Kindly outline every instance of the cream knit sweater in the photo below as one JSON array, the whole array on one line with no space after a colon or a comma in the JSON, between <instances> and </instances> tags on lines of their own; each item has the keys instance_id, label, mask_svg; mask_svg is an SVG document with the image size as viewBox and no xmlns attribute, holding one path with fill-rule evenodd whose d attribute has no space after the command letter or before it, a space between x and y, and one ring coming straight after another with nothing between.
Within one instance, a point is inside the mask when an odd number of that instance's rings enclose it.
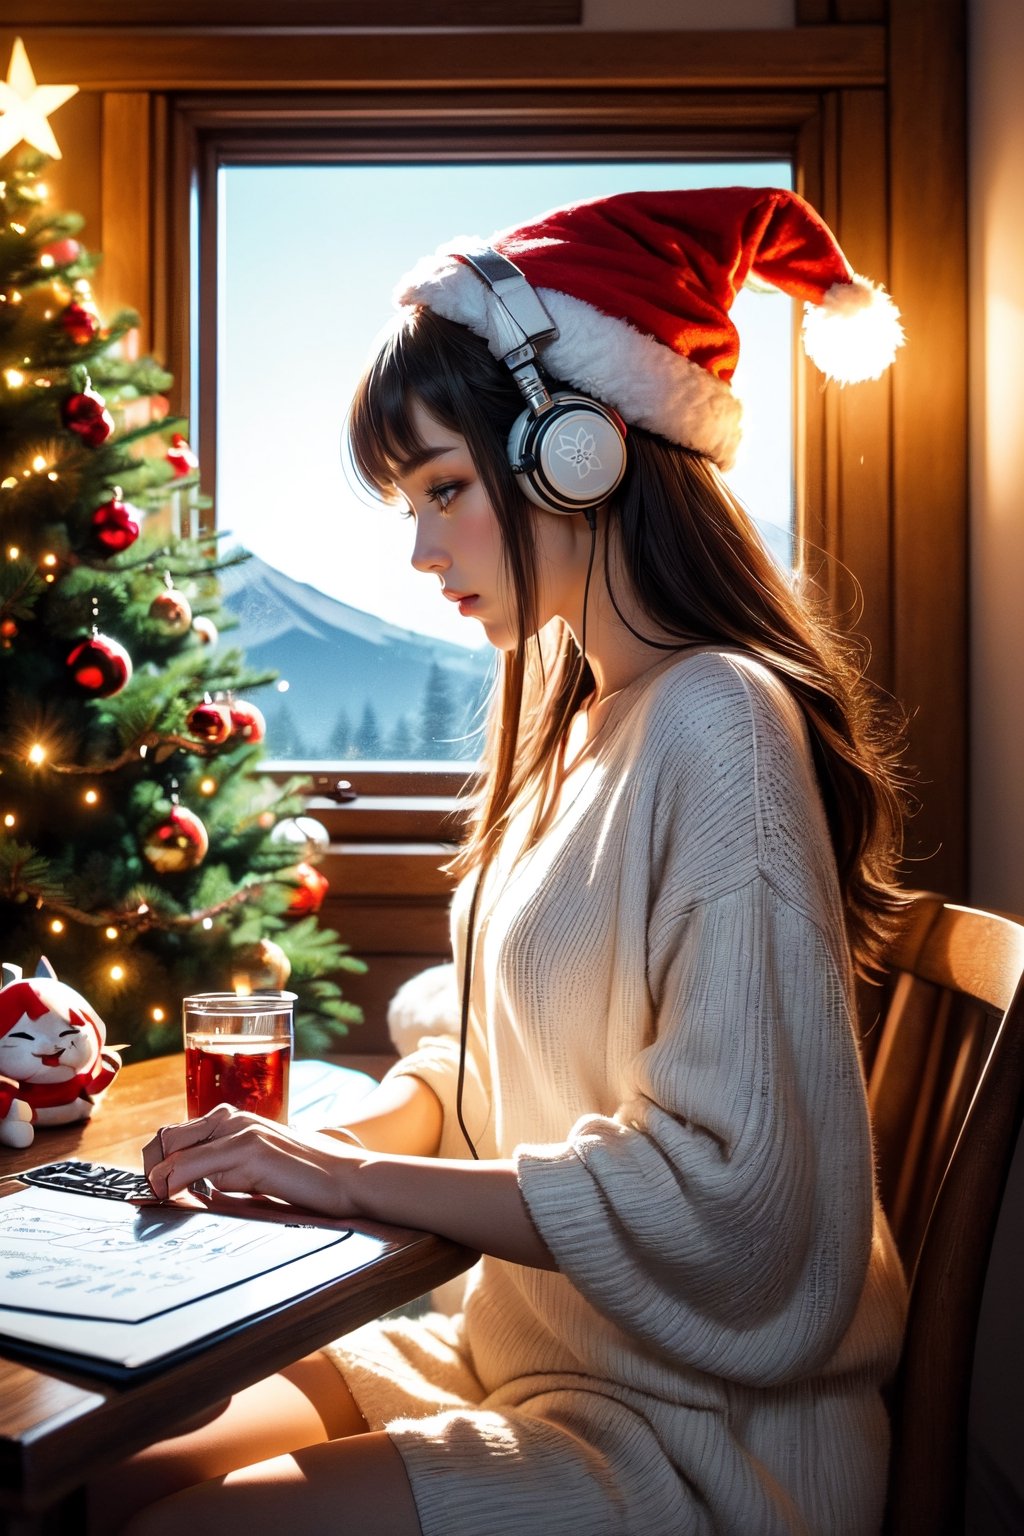
<instances>
[{"instance_id":1,"label":"cream knit sweater","mask_svg":"<svg viewBox=\"0 0 1024 1536\"><path fill-rule=\"evenodd\" d=\"M803 1534L864 1536L879 1529L889 1435L878 1389L896 1363L905 1304L903 1274L875 1195L863 1080L851 1023L851 975L830 845L800 713L788 693L761 665L736 653L705 651L672 658L615 697L595 742L570 774L554 825L524 857L515 824L481 893L473 984L466 1118L481 1156L515 1157L527 1209L558 1263L557 1274L483 1259L458 1319L379 1326L338 1342L336 1358L371 1423L387 1425L406 1462L426 1536L495 1536L498 1532ZM445 1105L444 1156L464 1152L453 1109L457 1050L450 1039L426 1040L394 1070L428 1081ZM461 890L453 911L456 959L461 960L468 895Z\"/></svg>"}]
</instances>

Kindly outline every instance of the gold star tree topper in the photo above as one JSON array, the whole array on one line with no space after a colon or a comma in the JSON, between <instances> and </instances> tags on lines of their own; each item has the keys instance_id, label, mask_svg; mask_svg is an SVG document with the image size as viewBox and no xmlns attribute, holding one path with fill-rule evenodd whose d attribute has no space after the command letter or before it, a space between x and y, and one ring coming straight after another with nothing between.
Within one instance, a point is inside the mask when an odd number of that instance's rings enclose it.
<instances>
[{"instance_id":1,"label":"gold star tree topper","mask_svg":"<svg viewBox=\"0 0 1024 1536\"><path fill-rule=\"evenodd\" d=\"M21 38L14 41L6 83L0 80L0 157L21 142L26 142L54 160L61 158L61 152L47 118L78 91L77 85L38 85Z\"/></svg>"}]
</instances>

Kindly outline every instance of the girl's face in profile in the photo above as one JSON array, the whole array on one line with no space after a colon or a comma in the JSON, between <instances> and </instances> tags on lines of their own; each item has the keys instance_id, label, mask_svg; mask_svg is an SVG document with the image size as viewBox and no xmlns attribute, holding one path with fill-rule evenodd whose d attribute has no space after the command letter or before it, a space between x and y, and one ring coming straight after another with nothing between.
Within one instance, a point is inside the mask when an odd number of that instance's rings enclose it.
<instances>
[{"instance_id":1,"label":"girl's face in profile","mask_svg":"<svg viewBox=\"0 0 1024 1536\"><path fill-rule=\"evenodd\" d=\"M514 603L502 556L502 538L499 524L464 438L436 420L419 402L413 407L413 421L424 448L422 456L396 477L395 484L416 524L412 563L417 571L438 576L444 597L457 605L463 617L479 619L491 644L501 650L513 650L516 641ZM567 617L559 590L559 545L569 531L553 525L570 523L569 518L538 512L537 535L540 579L538 625L560 612Z\"/></svg>"}]
</instances>

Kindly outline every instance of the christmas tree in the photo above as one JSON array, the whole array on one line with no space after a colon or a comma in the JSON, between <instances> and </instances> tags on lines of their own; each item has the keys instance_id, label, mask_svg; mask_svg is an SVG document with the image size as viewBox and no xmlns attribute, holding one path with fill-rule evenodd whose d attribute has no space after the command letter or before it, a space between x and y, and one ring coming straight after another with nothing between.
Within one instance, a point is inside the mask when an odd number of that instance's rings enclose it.
<instances>
[{"instance_id":1,"label":"christmas tree","mask_svg":"<svg viewBox=\"0 0 1024 1536\"><path fill-rule=\"evenodd\" d=\"M129 1044L134 1060L180 1047L179 999L190 992L288 986L297 993L296 1034L300 1049L321 1052L360 1015L327 974L363 967L316 917L327 884L314 864L327 835L318 822L302 815L301 782L280 788L258 769L264 721L250 694L271 679L253 673L219 633L231 623L221 606L218 572L241 555L201 528L198 468L183 423L167 416L168 375L153 361L131 355L137 316L126 311L103 323L89 285L95 262L79 239L80 218L51 209L43 177L54 143L26 131L12 104L13 59L0 128L0 328L0 957L32 971L41 953L100 1011L112 1042Z\"/></svg>"}]
</instances>

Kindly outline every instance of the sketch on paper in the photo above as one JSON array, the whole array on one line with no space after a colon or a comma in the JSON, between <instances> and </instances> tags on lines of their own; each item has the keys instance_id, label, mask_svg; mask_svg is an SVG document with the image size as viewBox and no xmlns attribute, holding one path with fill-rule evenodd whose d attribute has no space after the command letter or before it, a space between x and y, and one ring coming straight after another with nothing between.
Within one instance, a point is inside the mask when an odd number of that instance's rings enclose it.
<instances>
[{"instance_id":1,"label":"sketch on paper","mask_svg":"<svg viewBox=\"0 0 1024 1536\"><path fill-rule=\"evenodd\" d=\"M0 1302L4 1307L63 1316L140 1322L254 1278L347 1239L349 1232L299 1223L264 1222L243 1217L167 1206L137 1207L53 1189L28 1189L0 1200Z\"/></svg>"}]
</instances>

